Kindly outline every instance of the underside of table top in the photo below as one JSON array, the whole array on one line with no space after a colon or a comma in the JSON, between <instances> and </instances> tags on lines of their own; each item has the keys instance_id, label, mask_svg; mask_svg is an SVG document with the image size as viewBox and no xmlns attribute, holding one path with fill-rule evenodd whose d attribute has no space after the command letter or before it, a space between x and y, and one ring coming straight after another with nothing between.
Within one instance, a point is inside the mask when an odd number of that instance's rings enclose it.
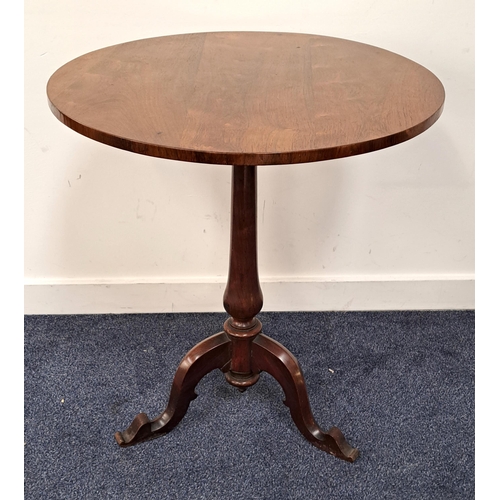
<instances>
[{"instance_id":1,"label":"underside of table top","mask_svg":"<svg viewBox=\"0 0 500 500\"><path fill-rule=\"evenodd\" d=\"M254 32L217 32L167 36L134 41L101 49L77 58L58 69L48 82L47 90L50 107L58 119L77 132L98 141L118 148L152 156L192 162L240 165L259 165L305 163L360 154L391 146L412 138L430 127L440 116L444 102L444 90L440 81L429 71L413 61L377 47L337 38L303 34Z\"/></svg>"}]
</instances>

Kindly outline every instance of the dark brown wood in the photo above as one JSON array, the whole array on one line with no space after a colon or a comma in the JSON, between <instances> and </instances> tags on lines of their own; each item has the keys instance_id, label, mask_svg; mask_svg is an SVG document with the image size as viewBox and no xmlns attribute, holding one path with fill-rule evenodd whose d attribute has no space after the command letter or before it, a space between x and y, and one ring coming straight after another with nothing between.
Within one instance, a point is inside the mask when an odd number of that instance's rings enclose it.
<instances>
[{"instance_id":1,"label":"dark brown wood","mask_svg":"<svg viewBox=\"0 0 500 500\"><path fill-rule=\"evenodd\" d=\"M177 369L172 385L169 401L165 410L154 420L150 420L145 413L141 413L136 416L130 426L124 432L115 432L115 438L118 444L123 447L128 446L157 437L170 431L181 421L185 414L191 401L196 398L195 388L199 381L208 373L217 368L224 370L230 359L230 342L225 333L221 332L202 341L187 353Z\"/></svg>"},{"instance_id":2,"label":"dark brown wood","mask_svg":"<svg viewBox=\"0 0 500 500\"><path fill-rule=\"evenodd\" d=\"M137 415L127 430L114 434L119 446L128 446L156 437L173 429L184 416L190 403L196 396L194 389L204 375L217 368L224 372L227 381L241 391L258 382L261 371L266 371L278 381L284 390L286 398L285 404L289 407L294 422L304 437L317 447L341 459L352 462L358 455L358 450L350 446L339 429L334 427L327 432L321 431L312 414L303 375L296 358L283 346L261 333L262 325L256 317L263 305L263 297L259 281L257 261L257 169L253 166L234 167L232 177L232 204L230 261L227 286L224 295L224 307L230 316L224 324L224 331L201 342L188 353L181 363L175 375L167 408L155 420L150 420L144 412Z\"/></svg>"},{"instance_id":3,"label":"dark brown wood","mask_svg":"<svg viewBox=\"0 0 500 500\"><path fill-rule=\"evenodd\" d=\"M286 398L284 402L289 409L294 422L305 438L318 448L346 461L352 462L359 456L359 451L348 444L343 434L337 427L333 427L327 432L323 431L314 419L310 406L304 378L298 362L288 349L261 333L255 340L252 347L253 351L253 369L257 371L265 371L272 375L280 384L284 391Z\"/></svg>"},{"instance_id":4,"label":"dark brown wood","mask_svg":"<svg viewBox=\"0 0 500 500\"><path fill-rule=\"evenodd\" d=\"M350 446L336 426L326 432L319 427L312 414L303 375L296 359L286 348L261 333L262 325L256 317L263 305L257 266L257 190L256 165L304 163L360 154L394 145L416 136L432 125L441 114L444 102L444 87L431 72L406 58L373 46L325 36L283 33L225 32L169 36L136 41L106 48L82 56L61 67L49 80L47 90L51 111L66 125L85 136L112 146L146 155L185 161L233 165L230 264L223 305L230 316L224 324L224 331L199 343L183 359L175 375L167 408L152 421L143 413L137 415L127 430L114 434L119 445L128 446L169 432L180 422L195 396L195 387L204 375L217 368L224 372L228 382L243 391L257 381L262 370L271 374L282 386L293 421L305 438L320 449L347 461L355 461L359 451Z\"/></svg>"},{"instance_id":5,"label":"dark brown wood","mask_svg":"<svg viewBox=\"0 0 500 500\"><path fill-rule=\"evenodd\" d=\"M82 56L61 67L48 81L47 91L52 112L65 124L83 135L112 146L151 156L194 162L236 165L256 165L305 163L360 154L394 145L409 139L424 131L438 119L444 103L444 89L439 80L428 70L414 62L391 52L365 44L331 37L303 34L251 32L221 32L180 35L146 39L108 47Z\"/></svg>"},{"instance_id":6,"label":"dark brown wood","mask_svg":"<svg viewBox=\"0 0 500 500\"><path fill-rule=\"evenodd\" d=\"M257 170L255 166L245 166L241 167L233 167L232 176L231 238L230 243L230 260L227 284L223 298L224 308L231 316L235 322L244 324L243 329L260 311L263 304L263 297L259 282L257 258Z\"/></svg>"},{"instance_id":7,"label":"dark brown wood","mask_svg":"<svg viewBox=\"0 0 500 500\"><path fill-rule=\"evenodd\" d=\"M233 166L232 179L232 204L230 258L228 280L223 299L224 308L231 317L224 323L224 329L232 341L232 354L230 370L225 374L228 382L237 387L243 389L255 383L259 377L259 373L253 373L251 367L251 344L253 340L261 331L261 323L255 317L261 310L263 303L263 297L259 281L257 259L257 170L255 166Z\"/></svg>"}]
</instances>

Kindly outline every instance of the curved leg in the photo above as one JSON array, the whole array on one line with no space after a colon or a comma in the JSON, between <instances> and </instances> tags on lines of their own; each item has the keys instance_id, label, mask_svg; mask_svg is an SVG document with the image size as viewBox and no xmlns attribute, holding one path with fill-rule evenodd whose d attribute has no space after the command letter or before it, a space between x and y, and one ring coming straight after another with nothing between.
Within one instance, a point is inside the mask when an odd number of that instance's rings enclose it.
<instances>
[{"instance_id":1,"label":"curved leg","mask_svg":"<svg viewBox=\"0 0 500 500\"><path fill-rule=\"evenodd\" d=\"M293 419L300 432L314 445L322 450L346 461L353 462L359 454L358 450L350 446L341 432L338 428L332 427L327 433L320 429L312 414L303 375L296 358L281 344L262 334L253 341L253 365L254 369L265 371L271 375L279 382L285 393L285 403L289 408Z\"/></svg>"},{"instance_id":2,"label":"curved leg","mask_svg":"<svg viewBox=\"0 0 500 500\"><path fill-rule=\"evenodd\" d=\"M216 368L223 369L230 359L230 341L224 331L202 341L189 351L180 364L174 377L168 405L163 413L153 420L149 420L145 413L141 413L136 416L130 426L124 432L115 432L115 438L118 444L123 447L132 445L158 436L170 431L182 420L192 400L196 398L195 388L199 381L208 373Z\"/></svg>"}]
</instances>

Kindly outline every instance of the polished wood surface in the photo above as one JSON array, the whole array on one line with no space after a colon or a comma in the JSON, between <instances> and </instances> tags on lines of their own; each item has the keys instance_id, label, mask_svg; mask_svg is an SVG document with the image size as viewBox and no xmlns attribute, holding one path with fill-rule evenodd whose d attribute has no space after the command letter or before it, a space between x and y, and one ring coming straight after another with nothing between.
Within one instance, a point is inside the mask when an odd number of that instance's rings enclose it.
<instances>
[{"instance_id":1,"label":"polished wood surface","mask_svg":"<svg viewBox=\"0 0 500 500\"><path fill-rule=\"evenodd\" d=\"M230 370L225 374L228 382L242 390L254 384L259 379L259 372L252 371L252 343L261 331L262 325L256 317L263 305L263 296L259 281L257 257L257 166L233 166L232 177L232 204L230 258L228 277L227 283L223 298L224 307L230 316L224 325L224 329L232 341L232 356Z\"/></svg>"},{"instance_id":2,"label":"polished wood surface","mask_svg":"<svg viewBox=\"0 0 500 500\"><path fill-rule=\"evenodd\" d=\"M223 331L202 341L188 352L177 369L166 409L152 421L140 412L125 431L114 434L119 446L129 446L169 432L180 422L196 395L195 386L209 372L219 368L231 385L242 392L257 382L263 370L278 380L285 394L285 402L298 429L316 447L349 462L357 458L358 450L349 445L340 430L333 426L327 433L319 427L312 414L303 375L297 360L285 347L263 334L261 323L256 317L263 305L257 262L257 165L304 163L361 154L408 140L431 126L442 113L445 92L438 79L423 67L403 57L376 47L345 40L321 36L289 33L225 32L169 36L121 44L84 55L63 66L49 80L47 89L51 110L62 122L83 135L112 146L146 155L193 162L232 164L232 203L230 264L223 304L229 315Z\"/></svg>"},{"instance_id":3,"label":"polished wood surface","mask_svg":"<svg viewBox=\"0 0 500 500\"><path fill-rule=\"evenodd\" d=\"M146 413L139 413L125 431L115 433L115 439L121 447L128 447L158 437L173 430L186 414L191 401L197 398L195 389L200 380L210 371L218 369L228 375L232 357L231 348L232 342L226 332L221 332L204 340L191 349L181 362L174 377L168 403L164 411L157 417L150 420ZM345 461L352 462L358 457L359 451L349 445L339 428L333 427L326 432L321 429L314 418L310 406L304 378L297 360L284 346L263 334L258 334L252 345L251 369L257 376L250 385L256 382L261 371L266 371L278 381L285 394L284 404L289 408L292 419L303 436L316 447Z\"/></svg>"},{"instance_id":4,"label":"polished wood surface","mask_svg":"<svg viewBox=\"0 0 500 500\"><path fill-rule=\"evenodd\" d=\"M257 189L257 171L255 166L234 166L232 173L232 211L230 261L228 279L224 296L224 306L230 317L224 322L224 331L204 340L191 349L181 362L175 374L168 403L165 409L159 416L151 421L145 413L139 413L125 431L115 433L115 439L120 446L127 447L154 438L171 431L183 418L192 400L196 398L195 387L206 374L215 369L221 370L228 382L242 392L257 382L262 371L267 372L279 382L285 394L285 401L294 422L302 435L316 447L346 461L353 462L360 452L350 445L337 427L333 427L327 432L323 431L314 419L310 406L304 377L297 360L284 346L261 333L262 324L255 316L259 313L263 304L263 296L260 288L257 263L256 201Z\"/></svg>"},{"instance_id":5,"label":"polished wood surface","mask_svg":"<svg viewBox=\"0 0 500 500\"><path fill-rule=\"evenodd\" d=\"M391 146L409 139L424 131L438 119L444 104L444 89L439 80L429 71L415 62L377 47L337 38L303 34L254 32L221 32L168 36L135 41L101 49L79 57L60 68L49 80L47 90L50 107L57 118L79 133L106 144L145 155L194 162L239 165L255 165L304 163L355 155Z\"/></svg>"}]
</instances>

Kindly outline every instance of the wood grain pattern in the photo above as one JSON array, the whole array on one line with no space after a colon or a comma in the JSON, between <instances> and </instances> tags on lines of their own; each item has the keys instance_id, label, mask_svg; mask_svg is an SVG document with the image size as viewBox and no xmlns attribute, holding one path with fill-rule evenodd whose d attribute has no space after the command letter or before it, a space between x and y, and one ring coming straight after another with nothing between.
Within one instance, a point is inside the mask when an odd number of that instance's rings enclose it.
<instances>
[{"instance_id":1,"label":"wood grain pattern","mask_svg":"<svg viewBox=\"0 0 500 500\"><path fill-rule=\"evenodd\" d=\"M49 104L55 116L72 129L88 137L112 146L151 156L194 162L239 165L258 165L304 163L361 154L403 142L423 132L439 118L444 104L444 89L439 80L427 69L401 56L373 46L336 38L303 34L252 32L220 32L168 36L135 41L101 49L82 56L66 64L53 74L47 85Z\"/></svg>"},{"instance_id":2,"label":"wood grain pattern","mask_svg":"<svg viewBox=\"0 0 500 500\"><path fill-rule=\"evenodd\" d=\"M230 266L223 305L231 317L224 323L224 331L201 342L187 353L176 372L167 408L153 421L143 413L138 414L126 430L114 435L119 445L128 446L169 432L180 422L196 394L194 389L203 376L217 368L224 372L229 383L242 391L256 383L262 371L268 372L281 384L294 422L306 439L322 450L351 463L358 457L358 450L349 445L339 428L322 431L312 415L303 375L296 359L285 347L261 333L262 325L256 317L263 305L257 265L257 198L256 165L304 163L360 154L400 143L421 133L437 120L443 108L444 90L438 79L423 67L405 58L378 48L346 40L313 35L281 33L227 32L169 36L136 41L106 48L82 56L61 67L49 80L47 89L51 110L62 122L79 133L106 144L145 155L193 162L233 164Z\"/></svg>"}]
</instances>

